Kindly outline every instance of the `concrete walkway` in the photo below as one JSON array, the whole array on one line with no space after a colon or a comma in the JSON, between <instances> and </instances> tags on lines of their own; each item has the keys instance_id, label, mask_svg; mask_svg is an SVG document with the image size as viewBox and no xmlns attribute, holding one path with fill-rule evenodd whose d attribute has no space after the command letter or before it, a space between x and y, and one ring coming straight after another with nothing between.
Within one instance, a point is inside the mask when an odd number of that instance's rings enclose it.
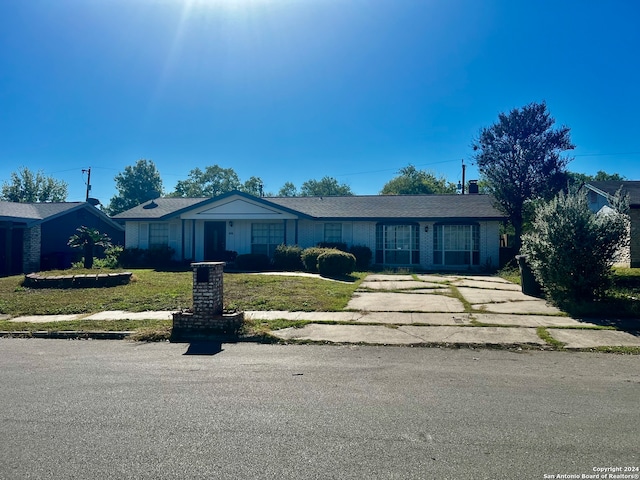
<instances>
[{"instance_id":1,"label":"concrete walkway","mask_svg":"<svg viewBox=\"0 0 640 480\"><path fill-rule=\"evenodd\" d=\"M585 321L568 317L542 300L524 295L519 286L497 277L474 275L396 275L372 274L367 276L342 312L245 311L246 318L256 320L274 320L279 319L308 322L298 328L293 327L273 331L272 335L283 340L314 341L318 342L393 345L455 345L519 347L524 346L543 348L551 345L540 336L540 327L553 339L556 347L562 344L564 349L587 349L599 347L640 347L640 331L603 330L601 326L615 323L604 321ZM56 315L17 317L8 321L39 323L76 320L158 319L170 321L172 312L139 312L108 311L90 315ZM465 305L471 305L471 313Z\"/></svg>"}]
</instances>

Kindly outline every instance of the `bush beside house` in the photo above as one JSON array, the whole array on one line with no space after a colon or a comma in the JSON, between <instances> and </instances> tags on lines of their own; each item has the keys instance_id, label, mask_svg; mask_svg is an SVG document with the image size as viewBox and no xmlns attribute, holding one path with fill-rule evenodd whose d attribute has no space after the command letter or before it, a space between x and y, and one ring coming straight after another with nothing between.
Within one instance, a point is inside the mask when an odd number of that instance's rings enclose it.
<instances>
[{"instance_id":1,"label":"bush beside house","mask_svg":"<svg viewBox=\"0 0 640 480\"><path fill-rule=\"evenodd\" d=\"M352 254L335 249L327 249L317 257L317 262L318 270L321 275L330 276L342 276L353 272L356 265L356 258Z\"/></svg>"}]
</instances>

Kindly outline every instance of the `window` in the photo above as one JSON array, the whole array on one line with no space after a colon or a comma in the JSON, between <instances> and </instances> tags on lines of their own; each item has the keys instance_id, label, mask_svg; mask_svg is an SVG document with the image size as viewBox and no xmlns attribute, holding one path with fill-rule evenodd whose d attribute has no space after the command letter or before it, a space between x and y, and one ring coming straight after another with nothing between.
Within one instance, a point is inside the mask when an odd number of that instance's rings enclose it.
<instances>
[{"instance_id":1,"label":"window","mask_svg":"<svg viewBox=\"0 0 640 480\"><path fill-rule=\"evenodd\" d=\"M338 243L342 242L342 223L324 223L324 242L329 243Z\"/></svg>"},{"instance_id":2,"label":"window","mask_svg":"<svg viewBox=\"0 0 640 480\"><path fill-rule=\"evenodd\" d=\"M256 223L252 224L251 247L251 252L257 254L264 254L272 257L277 246L284 243L284 223Z\"/></svg>"},{"instance_id":3,"label":"window","mask_svg":"<svg viewBox=\"0 0 640 480\"><path fill-rule=\"evenodd\" d=\"M443 265L479 265L480 259L480 245L479 225L475 224L469 224L465 225L435 225L434 232L434 264Z\"/></svg>"},{"instance_id":4,"label":"window","mask_svg":"<svg viewBox=\"0 0 640 480\"><path fill-rule=\"evenodd\" d=\"M169 235L169 225L166 223L149 223L149 248L153 248L164 247L168 245Z\"/></svg>"},{"instance_id":5,"label":"window","mask_svg":"<svg viewBox=\"0 0 640 480\"><path fill-rule=\"evenodd\" d=\"M390 225L378 224L376 227L376 263L394 265L402 265L419 264L419 230L418 225Z\"/></svg>"}]
</instances>

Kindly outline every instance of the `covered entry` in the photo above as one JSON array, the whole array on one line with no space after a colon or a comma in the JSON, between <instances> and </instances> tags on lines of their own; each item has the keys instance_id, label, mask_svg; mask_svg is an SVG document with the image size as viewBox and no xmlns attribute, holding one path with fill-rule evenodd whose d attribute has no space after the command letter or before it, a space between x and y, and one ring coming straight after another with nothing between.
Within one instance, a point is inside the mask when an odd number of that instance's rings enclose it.
<instances>
[{"instance_id":1,"label":"covered entry","mask_svg":"<svg viewBox=\"0 0 640 480\"><path fill-rule=\"evenodd\" d=\"M209 221L204 223L204 261L217 261L224 260L226 247L226 221Z\"/></svg>"}]
</instances>

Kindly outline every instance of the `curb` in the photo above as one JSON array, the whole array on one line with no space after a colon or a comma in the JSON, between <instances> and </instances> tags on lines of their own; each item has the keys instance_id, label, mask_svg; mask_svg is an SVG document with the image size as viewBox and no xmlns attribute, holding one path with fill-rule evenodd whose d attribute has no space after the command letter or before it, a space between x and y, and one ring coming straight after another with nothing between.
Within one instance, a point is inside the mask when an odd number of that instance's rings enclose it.
<instances>
[{"instance_id":1,"label":"curb","mask_svg":"<svg viewBox=\"0 0 640 480\"><path fill-rule=\"evenodd\" d=\"M84 339L107 340L120 340L128 338L134 332L128 331L0 331L0 337L36 338L55 339Z\"/></svg>"}]
</instances>

